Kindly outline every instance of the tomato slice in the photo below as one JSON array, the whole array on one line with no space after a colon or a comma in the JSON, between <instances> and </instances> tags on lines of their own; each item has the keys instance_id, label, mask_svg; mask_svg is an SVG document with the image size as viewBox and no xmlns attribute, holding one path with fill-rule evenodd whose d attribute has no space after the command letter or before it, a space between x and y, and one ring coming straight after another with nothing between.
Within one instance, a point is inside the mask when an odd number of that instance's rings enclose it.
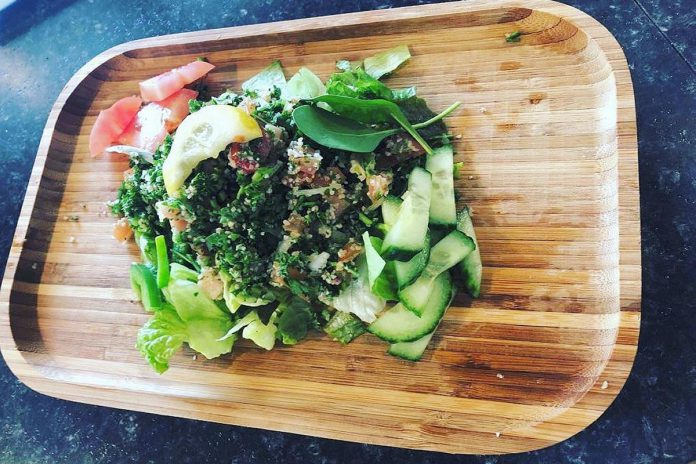
<instances>
[{"instance_id":1,"label":"tomato slice","mask_svg":"<svg viewBox=\"0 0 696 464\"><path fill-rule=\"evenodd\" d=\"M100 112L90 133L89 142L89 146L90 154L94 157L99 155L116 140L127 128L134 119L140 108L142 101L140 97L132 96L120 99L109 108Z\"/></svg>"},{"instance_id":2,"label":"tomato slice","mask_svg":"<svg viewBox=\"0 0 696 464\"><path fill-rule=\"evenodd\" d=\"M209 63L202 61L195 61L185 65L171 70L139 83L142 98L146 101L160 101L170 96L185 86L199 79L209 73L215 66Z\"/></svg>"},{"instance_id":3,"label":"tomato slice","mask_svg":"<svg viewBox=\"0 0 696 464\"><path fill-rule=\"evenodd\" d=\"M188 89L182 89L162 101L149 103L142 107L136 116L119 138L119 143L132 146L154 152L165 138L167 134L177 128L178 126L189 113L188 101L197 97L198 92Z\"/></svg>"}]
</instances>

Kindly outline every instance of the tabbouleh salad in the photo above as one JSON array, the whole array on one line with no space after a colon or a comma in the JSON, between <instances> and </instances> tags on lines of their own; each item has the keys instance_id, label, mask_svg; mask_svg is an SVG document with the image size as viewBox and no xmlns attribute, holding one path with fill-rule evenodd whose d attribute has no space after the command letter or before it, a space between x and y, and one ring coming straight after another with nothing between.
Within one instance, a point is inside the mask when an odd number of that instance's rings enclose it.
<instances>
[{"instance_id":1,"label":"tabbouleh salad","mask_svg":"<svg viewBox=\"0 0 696 464\"><path fill-rule=\"evenodd\" d=\"M184 342L209 359L231 352L237 338L246 338L268 351L279 343L290 345L300 342L310 331L321 330L344 345L368 331L390 343L388 353L411 361L420 359L456 291L455 280L474 297L479 294L482 265L468 209L456 210L454 180L459 169L443 119L457 108L458 102L436 115L413 88L391 89L382 81L411 57L407 46L399 46L357 62L341 61L325 83L304 66L287 81L279 60L242 84L241 89L207 97L204 78L215 66L202 59L139 83L142 97L125 97L100 114L90 137L90 150L95 157L105 151L129 154L130 167L109 209L119 218L113 233L121 241L133 237L142 252L142 263L134 263L129 271L134 292L152 316L138 334L136 346L156 371L163 373Z\"/></svg>"}]
</instances>

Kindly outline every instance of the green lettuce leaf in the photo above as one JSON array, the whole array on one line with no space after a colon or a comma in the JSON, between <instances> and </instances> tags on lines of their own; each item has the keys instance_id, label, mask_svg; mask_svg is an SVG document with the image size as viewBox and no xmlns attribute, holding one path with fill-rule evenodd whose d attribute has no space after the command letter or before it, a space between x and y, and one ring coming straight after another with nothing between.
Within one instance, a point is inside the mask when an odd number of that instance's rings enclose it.
<instances>
[{"instance_id":1,"label":"green lettuce leaf","mask_svg":"<svg viewBox=\"0 0 696 464\"><path fill-rule=\"evenodd\" d=\"M231 337L235 337L235 334L242 330L242 337L250 340L259 346L267 350L271 350L275 344L277 330L276 321L277 316L276 313L272 314L268 324L263 324L255 309L245 316L237 321L218 341L223 341Z\"/></svg>"},{"instance_id":2,"label":"green lettuce leaf","mask_svg":"<svg viewBox=\"0 0 696 464\"><path fill-rule=\"evenodd\" d=\"M197 282L198 278L198 274L197 272L177 263L171 263L170 268L170 279L177 280L187 280L193 282Z\"/></svg>"},{"instance_id":3,"label":"green lettuce leaf","mask_svg":"<svg viewBox=\"0 0 696 464\"><path fill-rule=\"evenodd\" d=\"M233 335L222 340L221 339L229 330L232 326L232 321L228 319L212 318L214 319L198 319L190 320L186 322L188 337L186 341L192 349L204 355L206 358L211 359L230 352L237 337Z\"/></svg>"},{"instance_id":4,"label":"green lettuce leaf","mask_svg":"<svg viewBox=\"0 0 696 464\"><path fill-rule=\"evenodd\" d=\"M245 327L242 333L243 337L252 341L257 345L267 350L271 350L274 347L276 338L277 328L275 324L275 318L272 316L268 324L265 324L258 318Z\"/></svg>"},{"instance_id":5,"label":"green lettuce leaf","mask_svg":"<svg viewBox=\"0 0 696 464\"><path fill-rule=\"evenodd\" d=\"M333 95L337 95L365 99L379 99L392 100L393 96L392 91L383 83L366 73L364 69L359 68L354 71L349 71L332 74L326 84L326 93Z\"/></svg>"},{"instance_id":6,"label":"green lettuce leaf","mask_svg":"<svg viewBox=\"0 0 696 464\"><path fill-rule=\"evenodd\" d=\"M408 46L404 45L400 45L393 48L376 54L365 59L363 63L365 72L373 78L378 79L394 71L411 57Z\"/></svg>"},{"instance_id":7,"label":"green lettuce leaf","mask_svg":"<svg viewBox=\"0 0 696 464\"><path fill-rule=\"evenodd\" d=\"M287 98L306 99L310 99L322 95L326 93L326 88L322 81L312 71L305 67L301 67L298 71L288 82L287 87Z\"/></svg>"},{"instance_id":8,"label":"green lettuce leaf","mask_svg":"<svg viewBox=\"0 0 696 464\"><path fill-rule=\"evenodd\" d=\"M169 361L176 351L180 349L183 343L187 338L187 330L186 325L179 317L176 312L172 307L167 305L162 309L156 312L152 318L139 330L136 343L136 347L143 355L156 372L161 374L167 370L169 366Z\"/></svg>"},{"instance_id":9,"label":"green lettuce leaf","mask_svg":"<svg viewBox=\"0 0 696 464\"><path fill-rule=\"evenodd\" d=\"M224 311L212 300L208 296L196 283L186 280L174 279L170 279L167 289L167 299L175 308L181 319L186 322L195 319L229 319L229 314Z\"/></svg>"}]
</instances>

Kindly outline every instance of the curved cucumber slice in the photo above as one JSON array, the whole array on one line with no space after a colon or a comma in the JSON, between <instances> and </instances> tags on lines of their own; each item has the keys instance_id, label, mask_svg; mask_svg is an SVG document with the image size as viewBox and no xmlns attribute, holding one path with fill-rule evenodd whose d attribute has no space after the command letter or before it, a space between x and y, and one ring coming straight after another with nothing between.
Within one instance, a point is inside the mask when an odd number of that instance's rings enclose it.
<instances>
[{"instance_id":1,"label":"curved cucumber slice","mask_svg":"<svg viewBox=\"0 0 696 464\"><path fill-rule=\"evenodd\" d=\"M473 240L465 234L459 231L452 231L434 246L431 250L428 262L421 274L413 283L399 292L399 298L402 304L418 316L422 315L429 302L431 290L437 277L464 259L475 247Z\"/></svg>"},{"instance_id":2,"label":"curved cucumber slice","mask_svg":"<svg viewBox=\"0 0 696 464\"><path fill-rule=\"evenodd\" d=\"M402 289L413 283L420 275L427 264L430 253L430 246L431 242L430 237L430 233L427 233L423 249L410 260L405 262L399 261L393 261L398 288Z\"/></svg>"},{"instance_id":3,"label":"curved cucumber slice","mask_svg":"<svg viewBox=\"0 0 696 464\"><path fill-rule=\"evenodd\" d=\"M472 239L475 245L475 249L460 263L459 268L464 278L464 284L467 291L472 297L477 298L480 294L480 290L482 274L482 265L479 247L468 207L464 207L458 215L457 229L464 233Z\"/></svg>"},{"instance_id":4,"label":"curved cucumber slice","mask_svg":"<svg viewBox=\"0 0 696 464\"><path fill-rule=\"evenodd\" d=\"M407 261L422 250L428 228L429 210L432 186L430 173L423 168L415 167L409 177L407 194L400 208L396 221L390 229L385 237L382 254L385 259L395 259L401 261Z\"/></svg>"},{"instance_id":5,"label":"curved cucumber slice","mask_svg":"<svg viewBox=\"0 0 696 464\"><path fill-rule=\"evenodd\" d=\"M396 196L388 195L384 200L381 207L383 221L387 228L391 228L396 221L399 213L399 210L403 202L404 201L397 197Z\"/></svg>"},{"instance_id":6,"label":"curved cucumber slice","mask_svg":"<svg viewBox=\"0 0 696 464\"><path fill-rule=\"evenodd\" d=\"M457 222L454 189L453 174L454 168L453 151L451 146L447 145L437 149L427 156L425 167L432 174L432 193L429 214L431 224L454 226Z\"/></svg>"},{"instance_id":7,"label":"curved cucumber slice","mask_svg":"<svg viewBox=\"0 0 696 464\"><path fill-rule=\"evenodd\" d=\"M434 331L414 341L408 342L400 342L391 344L387 352L392 355L410 361L416 361L420 360L430 341L434 333Z\"/></svg>"},{"instance_id":8,"label":"curved cucumber slice","mask_svg":"<svg viewBox=\"0 0 696 464\"><path fill-rule=\"evenodd\" d=\"M444 273L434 279L430 293L423 308L423 314L419 317L409 310L401 303L382 313L377 320L368 326L368 331L382 339L393 343L414 341L426 335L435 329L448 306L452 295L452 289L451 280L448 273Z\"/></svg>"}]
</instances>

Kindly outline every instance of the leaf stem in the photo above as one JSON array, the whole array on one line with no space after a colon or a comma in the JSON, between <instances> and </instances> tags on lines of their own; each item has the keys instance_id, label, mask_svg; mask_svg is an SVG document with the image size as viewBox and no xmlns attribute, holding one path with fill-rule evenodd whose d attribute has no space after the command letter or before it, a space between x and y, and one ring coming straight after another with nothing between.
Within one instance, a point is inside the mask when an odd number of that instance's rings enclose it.
<instances>
[{"instance_id":1,"label":"leaf stem","mask_svg":"<svg viewBox=\"0 0 696 464\"><path fill-rule=\"evenodd\" d=\"M460 106L461 102L457 101L451 105L446 109L439 114L426 121L419 123L413 124L413 128L418 129L426 127L445 118Z\"/></svg>"}]
</instances>

